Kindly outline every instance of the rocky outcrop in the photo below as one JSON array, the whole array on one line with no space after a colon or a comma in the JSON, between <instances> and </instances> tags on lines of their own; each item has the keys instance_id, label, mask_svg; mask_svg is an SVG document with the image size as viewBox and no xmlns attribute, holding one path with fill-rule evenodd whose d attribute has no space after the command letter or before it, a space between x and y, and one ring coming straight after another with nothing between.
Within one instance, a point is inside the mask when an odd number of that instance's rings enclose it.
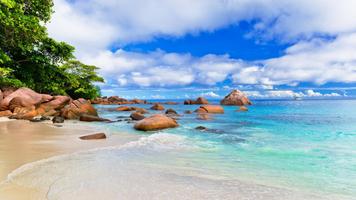
<instances>
[{"instance_id":1,"label":"rocky outcrop","mask_svg":"<svg viewBox=\"0 0 356 200\"><path fill-rule=\"evenodd\" d=\"M98 116L96 109L92 106L90 102L84 99L80 98L71 102L71 103L64 108L63 107L61 116L65 118L66 119L79 119L81 115L85 114L94 116Z\"/></svg>"},{"instance_id":2,"label":"rocky outcrop","mask_svg":"<svg viewBox=\"0 0 356 200\"><path fill-rule=\"evenodd\" d=\"M163 129L170 128L174 128L180 125L173 119L164 115L158 114L156 114L139 121L134 125L134 128L138 130L146 131L150 131Z\"/></svg>"},{"instance_id":3,"label":"rocky outcrop","mask_svg":"<svg viewBox=\"0 0 356 200\"><path fill-rule=\"evenodd\" d=\"M145 118L145 117L142 113L138 112L133 112L132 114L131 112L130 118L133 120L141 120Z\"/></svg>"},{"instance_id":4,"label":"rocky outcrop","mask_svg":"<svg viewBox=\"0 0 356 200\"><path fill-rule=\"evenodd\" d=\"M244 93L238 90L233 90L231 93L226 96L225 97L220 103L223 105L234 105L241 106L248 105L252 105L252 103Z\"/></svg>"},{"instance_id":5,"label":"rocky outcrop","mask_svg":"<svg viewBox=\"0 0 356 200\"><path fill-rule=\"evenodd\" d=\"M82 114L79 118L80 121L90 122L99 121L103 122L104 121L110 121L109 119L101 118L100 117L86 114Z\"/></svg>"},{"instance_id":6,"label":"rocky outcrop","mask_svg":"<svg viewBox=\"0 0 356 200\"><path fill-rule=\"evenodd\" d=\"M117 104L115 105L132 104L146 104L147 102L148 101L137 99L127 100L127 99L119 97L120 96L113 96L109 97L100 97L90 101L92 102L90 103L95 104L112 105Z\"/></svg>"},{"instance_id":7,"label":"rocky outcrop","mask_svg":"<svg viewBox=\"0 0 356 200\"><path fill-rule=\"evenodd\" d=\"M38 105L44 102L47 102L53 99L53 97L49 95L45 94L40 94L28 88L20 88L8 95L1 101L0 110L8 110L10 105L11 105L11 110L14 110L14 108L19 107L29 107L33 106Z\"/></svg>"},{"instance_id":8,"label":"rocky outcrop","mask_svg":"<svg viewBox=\"0 0 356 200\"><path fill-rule=\"evenodd\" d=\"M224 108L222 106L216 105L203 105L205 106L201 106L194 112L201 113L206 113L219 114L223 114L224 112Z\"/></svg>"},{"instance_id":9,"label":"rocky outcrop","mask_svg":"<svg viewBox=\"0 0 356 200\"><path fill-rule=\"evenodd\" d=\"M95 140L102 139L106 139L106 137L105 133L95 133L97 134L92 134L79 137L81 140Z\"/></svg>"},{"instance_id":10,"label":"rocky outcrop","mask_svg":"<svg viewBox=\"0 0 356 200\"><path fill-rule=\"evenodd\" d=\"M164 106L158 103L156 103L149 109L156 110L165 110Z\"/></svg>"},{"instance_id":11,"label":"rocky outcrop","mask_svg":"<svg viewBox=\"0 0 356 200\"><path fill-rule=\"evenodd\" d=\"M193 100L185 100L184 103L186 105L191 105L195 104L200 105L205 104L209 104L208 100L207 100L203 97L198 97L195 101Z\"/></svg>"}]
</instances>

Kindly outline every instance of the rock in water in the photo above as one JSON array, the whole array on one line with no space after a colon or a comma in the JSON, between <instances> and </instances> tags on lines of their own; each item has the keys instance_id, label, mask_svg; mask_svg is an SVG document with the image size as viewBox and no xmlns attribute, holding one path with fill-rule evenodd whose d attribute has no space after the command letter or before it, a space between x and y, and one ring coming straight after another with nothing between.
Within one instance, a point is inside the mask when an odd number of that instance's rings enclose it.
<instances>
[{"instance_id":1,"label":"rock in water","mask_svg":"<svg viewBox=\"0 0 356 200\"><path fill-rule=\"evenodd\" d=\"M52 120L53 123L64 123L64 118L60 116L55 116Z\"/></svg>"},{"instance_id":2,"label":"rock in water","mask_svg":"<svg viewBox=\"0 0 356 200\"><path fill-rule=\"evenodd\" d=\"M203 97L198 97L195 101L193 100L192 100L188 99L190 100L185 100L184 103L185 105L200 104L209 104L209 102Z\"/></svg>"},{"instance_id":3,"label":"rock in water","mask_svg":"<svg viewBox=\"0 0 356 200\"><path fill-rule=\"evenodd\" d=\"M203 131L208 130L206 127L202 126L198 126L194 129Z\"/></svg>"},{"instance_id":4,"label":"rock in water","mask_svg":"<svg viewBox=\"0 0 356 200\"><path fill-rule=\"evenodd\" d=\"M110 121L109 119L99 118L101 117L85 114L84 114L80 116L79 120L82 121L88 122L101 121Z\"/></svg>"},{"instance_id":5,"label":"rock in water","mask_svg":"<svg viewBox=\"0 0 356 200\"><path fill-rule=\"evenodd\" d=\"M175 110L170 108L171 109L167 109L165 113L167 115L178 115L178 114Z\"/></svg>"},{"instance_id":6,"label":"rock in water","mask_svg":"<svg viewBox=\"0 0 356 200\"><path fill-rule=\"evenodd\" d=\"M199 106L201 107L197 109L196 112L200 113L204 113L204 112L208 113L217 114L223 114L224 112L224 108L222 106L216 105L205 105L203 106Z\"/></svg>"},{"instance_id":7,"label":"rock in water","mask_svg":"<svg viewBox=\"0 0 356 200\"><path fill-rule=\"evenodd\" d=\"M187 110L183 112L186 114L190 114L194 113L190 110Z\"/></svg>"},{"instance_id":8,"label":"rock in water","mask_svg":"<svg viewBox=\"0 0 356 200\"><path fill-rule=\"evenodd\" d=\"M164 110L165 109L164 106L160 105L162 104L156 103L149 109L156 110Z\"/></svg>"},{"instance_id":9,"label":"rock in water","mask_svg":"<svg viewBox=\"0 0 356 200\"><path fill-rule=\"evenodd\" d=\"M173 119L164 115L158 114L155 115L153 115L142 120L137 122L134 126L135 129L145 131L150 131L163 129L170 128L174 128L180 125Z\"/></svg>"},{"instance_id":10,"label":"rock in water","mask_svg":"<svg viewBox=\"0 0 356 200\"><path fill-rule=\"evenodd\" d=\"M106 139L106 135L103 133L95 133L97 134L92 134L79 137L81 140L93 140L102 139Z\"/></svg>"},{"instance_id":11,"label":"rock in water","mask_svg":"<svg viewBox=\"0 0 356 200\"><path fill-rule=\"evenodd\" d=\"M92 106L90 102L84 99L80 98L80 99L75 100L69 104L69 105L62 109L62 116L66 119L79 119L81 115L86 114L94 116L98 116L96 109Z\"/></svg>"},{"instance_id":12,"label":"rock in water","mask_svg":"<svg viewBox=\"0 0 356 200\"><path fill-rule=\"evenodd\" d=\"M244 112L248 111L248 108L245 106L240 106L239 110L236 111L240 112Z\"/></svg>"},{"instance_id":13,"label":"rock in water","mask_svg":"<svg viewBox=\"0 0 356 200\"><path fill-rule=\"evenodd\" d=\"M141 120L145 118L145 117L142 113L138 112L133 112L130 116L131 119L136 120Z\"/></svg>"},{"instance_id":14,"label":"rock in water","mask_svg":"<svg viewBox=\"0 0 356 200\"><path fill-rule=\"evenodd\" d=\"M234 105L241 106L248 105L252 105L251 101L248 98L244 93L238 90L233 90L231 93L226 96L225 97L220 103L223 105Z\"/></svg>"},{"instance_id":15,"label":"rock in water","mask_svg":"<svg viewBox=\"0 0 356 200\"><path fill-rule=\"evenodd\" d=\"M125 106L121 106L115 109L117 111L130 111L135 110L131 107Z\"/></svg>"},{"instance_id":16,"label":"rock in water","mask_svg":"<svg viewBox=\"0 0 356 200\"><path fill-rule=\"evenodd\" d=\"M206 114L202 113L200 114L198 114L197 117L198 120L211 120L211 116L209 114L205 113Z\"/></svg>"}]
</instances>

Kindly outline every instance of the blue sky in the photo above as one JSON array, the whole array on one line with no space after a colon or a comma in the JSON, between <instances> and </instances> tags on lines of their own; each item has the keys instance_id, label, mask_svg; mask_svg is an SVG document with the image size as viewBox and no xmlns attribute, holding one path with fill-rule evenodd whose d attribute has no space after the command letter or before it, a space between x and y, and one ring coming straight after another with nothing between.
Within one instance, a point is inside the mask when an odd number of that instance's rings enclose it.
<instances>
[{"instance_id":1,"label":"blue sky","mask_svg":"<svg viewBox=\"0 0 356 200\"><path fill-rule=\"evenodd\" d=\"M353 9L356 5L353 0L345 0L341 2L318 0L313 1L253 0L249 1L239 0L198 0L194 1L182 0L159 1L155 0L114 0L71 0L55 0L55 11L51 23L47 25L51 36L59 40L66 41L76 47L76 57L87 64L94 64L101 68L99 72L106 80L106 84L100 84L104 95L118 95L128 98L193 98L204 95L208 98L221 98L233 88L241 89L253 98L291 98L296 95L305 98L348 98L356 96L356 13Z\"/></svg>"}]
</instances>

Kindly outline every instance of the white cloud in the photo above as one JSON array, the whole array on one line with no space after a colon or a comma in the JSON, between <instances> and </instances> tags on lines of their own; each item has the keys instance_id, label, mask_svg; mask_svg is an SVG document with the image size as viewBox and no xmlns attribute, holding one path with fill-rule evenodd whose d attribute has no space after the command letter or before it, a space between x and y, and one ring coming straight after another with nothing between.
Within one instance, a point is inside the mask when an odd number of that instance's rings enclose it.
<instances>
[{"instance_id":1,"label":"white cloud","mask_svg":"<svg viewBox=\"0 0 356 200\"><path fill-rule=\"evenodd\" d=\"M195 83L210 85L214 85L219 82L223 81L233 72L243 67L244 63L242 61L230 58L226 55L219 56L215 55L207 55L199 58L191 56L190 54L167 53L159 50L151 53L138 53L128 52L120 49L114 53L108 51L102 52L96 56L91 56L83 57L84 62L93 64L101 67L100 73L106 77L117 80L119 86L134 85L149 87L147 86L183 86Z\"/></svg>"},{"instance_id":2,"label":"white cloud","mask_svg":"<svg viewBox=\"0 0 356 200\"><path fill-rule=\"evenodd\" d=\"M338 82L351 83L356 82L356 33L352 34L342 35L331 41L328 41L316 39L308 42L302 41L288 48L285 55L280 57L255 62L256 65L244 68L233 76L233 78L236 83L248 84L264 84L277 85L286 84L294 86L301 82L313 82L317 84L324 84L328 82Z\"/></svg>"},{"instance_id":3,"label":"white cloud","mask_svg":"<svg viewBox=\"0 0 356 200\"><path fill-rule=\"evenodd\" d=\"M182 86L196 83L208 85L213 85L231 78L235 84L251 84L271 86L285 84L296 87L300 82L313 82L319 84L330 82L356 83L356 13L354 9L356 5L356 1L352 0L335 1L331 0L293 0L289 1L281 0L194 0L172 0L168 1L148 0L96 0L78 1L55 0L55 12L51 22L48 26L49 34L57 39L69 42L78 48L77 55L79 59L89 64L94 64L102 68L100 73L107 79L115 79L120 86L138 85L143 86ZM255 39L275 39L285 41L295 41L294 45L288 48L283 56L265 60L249 62L231 58L227 55L207 55L200 58L195 58L188 54L180 54L157 51L149 53L136 53L119 50L114 53L108 50L112 47L134 42L140 42L150 40L161 36L178 37L188 34L198 34L203 31L212 31L232 24L236 25L243 20L253 20L258 21L249 36ZM320 40L319 35L326 35L333 36L336 40Z\"/></svg>"},{"instance_id":4,"label":"white cloud","mask_svg":"<svg viewBox=\"0 0 356 200\"><path fill-rule=\"evenodd\" d=\"M201 93L201 96L213 98L220 98L220 95L219 95L212 91L204 93Z\"/></svg>"},{"instance_id":5,"label":"white cloud","mask_svg":"<svg viewBox=\"0 0 356 200\"><path fill-rule=\"evenodd\" d=\"M313 90L307 90L303 92L297 92L290 90L274 90L272 91L245 91L244 93L248 96L252 98L292 98L299 97L306 98L325 97L338 97L342 96L341 94L333 92L331 93L327 93L323 94L319 92L317 92Z\"/></svg>"}]
</instances>

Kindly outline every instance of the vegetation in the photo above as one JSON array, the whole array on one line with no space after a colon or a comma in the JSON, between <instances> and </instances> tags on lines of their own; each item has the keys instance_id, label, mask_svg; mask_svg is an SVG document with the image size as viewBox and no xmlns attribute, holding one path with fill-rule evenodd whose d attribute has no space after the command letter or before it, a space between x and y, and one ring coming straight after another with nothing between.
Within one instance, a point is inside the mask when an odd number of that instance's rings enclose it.
<instances>
[{"instance_id":1,"label":"vegetation","mask_svg":"<svg viewBox=\"0 0 356 200\"><path fill-rule=\"evenodd\" d=\"M75 48L68 44L56 41L49 37L45 25L50 19L52 13L53 4L52 0L0 0L0 86L11 86L18 87L25 86L42 93L59 94L66 94L73 97L94 98L100 95L99 88L94 86L93 82L103 82L104 80L96 74L97 67L83 64L76 60L73 54Z\"/></svg>"}]
</instances>

